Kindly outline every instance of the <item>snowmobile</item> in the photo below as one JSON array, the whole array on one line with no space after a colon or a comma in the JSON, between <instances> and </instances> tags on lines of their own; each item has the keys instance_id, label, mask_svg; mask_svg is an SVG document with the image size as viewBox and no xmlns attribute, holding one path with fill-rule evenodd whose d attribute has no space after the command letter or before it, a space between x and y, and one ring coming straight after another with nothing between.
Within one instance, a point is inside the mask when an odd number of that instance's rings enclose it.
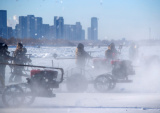
<instances>
[{"instance_id":1,"label":"snowmobile","mask_svg":"<svg viewBox=\"0 0 160 113\"><path fill-rule=\"evenodd\" d=\"M4 63L0 63L2 65L19 66L31 67L38 68L43 68L41 69L32 69L30 72L30 77L25 79L28 81L25 83L18 83L7 85L4 90L2 94L2 100L5 106L11 107L26 106L27 106L33 103L36 97L49 97L49 98L57 96L53 93L53 89L55 88L59 88L59 84L62 83L63 79L64 72L62 68L48 67L42 66L28 65L14 64ZM58 72L61 72L61 74L58 74Z\"/></svg>"}]
</instances>

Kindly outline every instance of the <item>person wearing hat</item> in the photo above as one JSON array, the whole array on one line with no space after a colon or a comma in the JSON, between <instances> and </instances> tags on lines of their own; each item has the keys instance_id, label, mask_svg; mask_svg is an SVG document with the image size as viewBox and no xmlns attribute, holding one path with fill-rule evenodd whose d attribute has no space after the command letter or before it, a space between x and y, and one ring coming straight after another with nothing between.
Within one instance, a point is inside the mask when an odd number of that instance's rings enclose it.
<instances>
[{"instance_id":1,"label":"person wearing hat","mask_svg":"<svg viewBox=\"0 0 160 113\"><path fill-rule=\"evenodd\" d=\"M91 58L91 57L84 49L84 45L81 43L79 43L76 49L76 63L78 67L84 67L85 65L86 60L87 58Z\"/></svg>"},{"instance_id":2,"label":"person wearing hat","mask_svg":"<svg viewBox=\"0 0 160 113\"><path fill-rule=\"evenodd\" d=\"M18 43L15 51L14 52L13 57L14 55L14 59L13 63L16 64L24 64L28 62L31 62L31 60L26 56L27 50L28 49L24 48L22 43ZM23 74L24 67L21 66L21 67L14 66L13 68L13 72L9 79L9 82L13 82L13 81L17 82L21 82L22 81L22 77L21 77Z\"/></svg>"},{"instance_id":3,"label":"person wearing hat","mask_svg":"<svg viewBox=\"0 0 160 113\"><path fill-rule=\"evenodd\" d=\"M0 43L0 63L3 63L1 64L0 65L0 91L1 93L5 86L5 70L6 66L5 63L8 63L9 60L13 60L13 57L9 56L10 52L8 52L8 48L7 44L3 43Z\"/></svg>"},{"instance_id":4,"label":"person wearing hat","mask_svg":"<svg viewBox=\"0 0 160 113\"><path fill-rule=\"evenodd\" d=\"M17 64L23 64L25 60L24 57L27 52L26 48L24 48L22 43L18 43L15 51L14 52L13 56L15 57L14 63Z\"/></svg>"},{"instance_id":5,"label":"person wearing hat","mask_svg":"<svg viewBox=\"0 0 160 113\"><path fill-rule=\"evenodd\" d=\"M112 60L116 59L117 55L119 52L116 50L115 45L116 44L112 43L107 47L109 48L105 51L105 55L108 60Z\"/></svg>"}]
</instances>

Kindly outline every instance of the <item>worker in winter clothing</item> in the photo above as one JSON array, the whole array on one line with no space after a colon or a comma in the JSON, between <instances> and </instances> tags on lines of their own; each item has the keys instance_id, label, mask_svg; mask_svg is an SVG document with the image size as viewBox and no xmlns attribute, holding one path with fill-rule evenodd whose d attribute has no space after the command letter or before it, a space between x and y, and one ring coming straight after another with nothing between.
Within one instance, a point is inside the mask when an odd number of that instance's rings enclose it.
<instances>
[{"instance_id":1,"label":"worker in winter clothing","mask_svg":"<svg viewBox=\"0 0 160 113\"><path fill-rule=\"evenodd\" d=\"M31 62L31 60L26 56L27 50L28 49L24 48L22 43L18 43L17 46L16 50L15 50L13 55L14 57L14 62L12 63L17 64L24 64L28 62ZM22 81L22 77L21 77L23 74L24 67L20 66L21 67L14 66L13 68L13 72L10 78L9 77L9 82L15 81L16 82L21 82Z\"/></svg>"},{"instance_id":2,"label":"worker in winter clothing","mask_svg":"<svg viewBox=\"0 0 160 113\"><path fill-rule=\"evenodd\" d=\"M76 63L78 67L84 67L85 65L86 60L87 58L91 58L91 57L84 49L84 45L81 43L79 43L76 50Z\"/></svg>"},{"instance_id":3,"label":"worker in winter clothing","mask_svg":"<svg viewBox=\"0 0 160 113\"><path fill-rule=\"evenodd\" d=\"M112 60L117 58L117 54L120 53L116 50L115 45L116 44L112 43L107 47L109 48L105 51L105 55L108 60Z\"/></svg>"},{"instance_id":4,"label":"worker in winter clothing","mask_svg":"<svg viewBox=\"0 0 160 113\"><path fill-rule=\"evenodd\" d=\"M4 43L0 43L0 63L8 63L8 61L13 59L13 58L9 56L10 52L8 52L8 46ZM2 64L0 64L0 91L2 91L4 89L5 85L5 69L6 65Z\"/></svg>"}]
</instances>

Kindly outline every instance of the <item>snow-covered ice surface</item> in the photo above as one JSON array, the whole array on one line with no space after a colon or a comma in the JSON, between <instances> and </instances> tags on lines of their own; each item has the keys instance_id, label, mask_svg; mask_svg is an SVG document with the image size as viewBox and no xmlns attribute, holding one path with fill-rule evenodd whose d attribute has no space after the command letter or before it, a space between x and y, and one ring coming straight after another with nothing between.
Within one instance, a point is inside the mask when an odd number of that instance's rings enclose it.
<instances>
[{"instance_id":1,"label":"snow-covered ice surface","mask_svg":"<svg viewBox=\"0 0 160 113\"><path fill-rule=\"evenodd\" d=\"M159 94L138 94L118 93L70 93L57 93L57 97L55 98L37 98L33 105L27 108L11 108L7 109L5 108L1 108L1 113L49 113L53 112L60 113L108 113L106 112L113 113L160 113L160 106L159 108L160 103L160 99Z\"/></svg>"},{"instance_id":2,"label":"snow-covered ice surface","mask_svg":"<svg viewBox=\"0 0 160 113\"><path fill-rule=\"evenodd\" d=\"M141 63L144 59L153 55L160 56L160 46L153 46L149 47L148 46L144 47L139 47L139 60L133 62L136 71L136 75L130 76L128 77L134 82L130 83L118 83L114 89L106 93L101 93L95 90L92 83L85 92L81 93L71 93L67 92L66 88L65 83L60 84L60 88L55 90L56 96L55 98L36 98L35 102L29 107L25 108L24 107L20 108L5 108L0 99L0 113L49 113L53 112L58 113L127 113L160 113L160 66L156 65L157 66L153 65L149 67ZM31 47L27 47L28 53L33 55L31 57L33 65L52 66L52 59L54 67L61 67L65 69L65 73L75 67L75 59L67 59L69 60L62 59L56 60L52 57L55 52L59 58L68 58L75 57L75 47L43 47L39 48ZM96 47L90 48L92 47L86 47L85 50L88 51L93 51L91 56L104 58L104 52L108 47L102 47L100 48ZM118 57L121 59L129 59L128 54L128 47L124 47L120 56ZM87 63L88 69L88 73L91 73L91 77L94 78L94 74L93 69L89 68L92 64L92 59ZM6 69L6 82L8 82L10 72L10 68L8 66ZM15 47L9 47L9 51L15 50Z\"/></svg>"}]
</instances>

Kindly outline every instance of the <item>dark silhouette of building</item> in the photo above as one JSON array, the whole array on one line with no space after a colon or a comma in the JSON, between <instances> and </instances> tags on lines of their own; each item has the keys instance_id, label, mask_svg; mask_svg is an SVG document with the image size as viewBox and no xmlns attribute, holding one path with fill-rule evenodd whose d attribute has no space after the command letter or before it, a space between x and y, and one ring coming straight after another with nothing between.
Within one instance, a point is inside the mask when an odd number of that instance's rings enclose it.
<instances>
[{"instance_id":1,"label":"dark silhouette of building","mask_svg":"<svg viewBox=\"0 0 160 113\"><path fill-rule=\"evenodd\" d=\"M81 40L85 40L85 30L82 29L82 33Z\"/></svg>"},{"instance_id":2,"label":"dark silhouette of building","mask_svg":"<svg viewBox=\"0 0 160 113\"><path fill-rule=\"evenodd\" d=\"M55 26L53 25L51 26L49 26L49 38L51 39L55 39L56 38L55 33Z\"/></svg>"},{"instance_id":3,"label":"dark silhouette of building","mask_svg":"<svg viewBox=\"0 0 160 113\"><path fill-rule=\"evenodd\" d=\"M55 16L54 19L54 23L56 35L56 39L63 39L64 37L64 21L63 17L61 17Z\"/></svg>"},{"instance_id":4,"label":"dark silhouette of building","mask_svg":"<svg viewBox=\"0 0 160 113\"><path fill-rule=\"evenodd\" d=\"M30 38L35 38L35 19L34 15L27 15L27 37Z\"/></svg>"},{"instance_id":5,"label":"dark silhouette of building","mask_svg":"<svg viewBox=\"0 0 160 113\"><path fill-rule=\"evenodd\" d=\"M12 29L12 27L7 27L7 11L3 10L0 10L0 37L7 38L7 37L24 38L44 38L57 39L74 40L78 41L79 40L85 40L85 32L82 28L82 26L80 22L76 22L76 24L74 25L70 25L64 24L64 20L63 17L54 16L54 25L44 24L43 23L43 19L40 17L35 17L34 15L20 16L19 17L19 24L16 24L15 29ZM7 32L8 30L8 34Z\"/></svg>"},{"instance_id":6,"label":"dark silhouette of building","mask_svg":"<svg viewBox=\"0 0 160 113\"><path fill-rule=\"evenodd\" d=\"M80 22L76 22L76 35L75 40L82 40L82 27Z\"/></svg>"},{"instance_id":7,"label":"dark silhouette of building","mask_svg":"<svg viewBox=\"0 0 160 113\"><path fill-rule=\"evenodd\" d=\"M0 37L7 38L7 11L5 10L0 10Z\"/></svg>"},{"instance_id":8,"label":"dark silhouette of building","mask_svg":"<svg viewBox=\"0 0 160 113\"><path fill-rule=\"evenodd\" d=\"M49 38L50 28L49 24L42 24L42 38Z\"/></svg>"},{"instance_id":9,"label":"dark silhouette of building","mask_svg":"<svg viewBox=\"0 0 160 113\"><path fill-rule=\"evenodd\" d=\"M71 40L71 25L65 24L64 27L64 39L67 40Z\"/></svg>"},{"instance_id":10,"label":"dark silhouette of building","mask_svg":"<svg viewBox=\"0 0 160 113\"><path fill-rule=\"evenodd\" d=\"M15 27L15 37L20 38L41 38L42 36L42 18L40 17L34 17L34 15L29 15L25 16L20 16L19 19L19 25L18 23Z\"/></svg>"},{"instance_id":11,"label":"dark silhouette of building","mask_svg":"<svg viewBox=\"0 0 160 113\"><path fill-rule=\"evenodd\" d=\"M92 17L91 20L91 40L98 40L98 19L96 17Z\"/></svg>"},{"instance_id":12,"label":"dark silhouette of building","mask_svg":"<svg viewBox=\"0 0 160 113\"><path fill-rule=\"evenodd\" d=\"M15 29L15 37L17 38L21 38L21 35L20 30L21 32L19 24L16 24Z\"/></svg>"},{"instance_id":13,"label":"dark silhouette of building","mask_svg":"<svg viewBox=\"0 0 160 113\"><path fill-rule=\"evenodd\" d=\"M64 39L69 40L78 40L76 41L81 40L85 40L85 34L84 30L83 30L80 22L76 22L76 24L74 25L66 25L65 23L64 28Z\"/></svg>"},{"instance_id":14,"label":"dark silhouette of building","mask_svg":"<svg viewBox=\"0 0 160 113\"><path fill-rule=\"evenodd\" d=\"M42 22L43 24L42 19L41 17L35 17L35 38L42 38Z\"/></svg>"},{"instance_id":15,"label":"dark silhouette of building","mask_svg":"<svg viewBox=\"0 0 160 113\"><path fill-rule=\"evenodd\" d=\"M8 35L7 37L9 38L13 37L13 31L12 27L7 27Z\"/></svg>"},{"instance_id":16,"label":"dark silhouette of building","mask_svg":"<svg viewBox=\"0 0 160 113\"><path fill-rule=\"evenodd\" d=\"M91 27L88 27L88 40L91 40Z\"/></svg>"},{"instance_id":17,"label":"dark silhouette of building","mask_svg":"<svg viewBox=\"0 0 160 113\"><path fill-rule=\"evenodd\" d=\"M18 35L19 33L19 38L27 38L27 17L23 16L19 16L19 31Z\"/></svg>"},{"instance_id":18,"label":"dark silhouette of building","mask_svg":"<svg viewBox=\"0 0 160 113\"><path fill-rule=\"evenodd\" d=\"M76 40L76 25L69 25L71 26L70 29L71 33L70 36L71 34L70 40Z\"/></svg>"},{"instance_id":19,"label":"dark silhouette of building","mask_svg":"<svg viewBox=\"0 0 160 113\"><path fill-rule=\"evenodd\" d=\"M64 39L69 40L76 40L76 25L64 25Z\"/></svg>"}]
</instances>

